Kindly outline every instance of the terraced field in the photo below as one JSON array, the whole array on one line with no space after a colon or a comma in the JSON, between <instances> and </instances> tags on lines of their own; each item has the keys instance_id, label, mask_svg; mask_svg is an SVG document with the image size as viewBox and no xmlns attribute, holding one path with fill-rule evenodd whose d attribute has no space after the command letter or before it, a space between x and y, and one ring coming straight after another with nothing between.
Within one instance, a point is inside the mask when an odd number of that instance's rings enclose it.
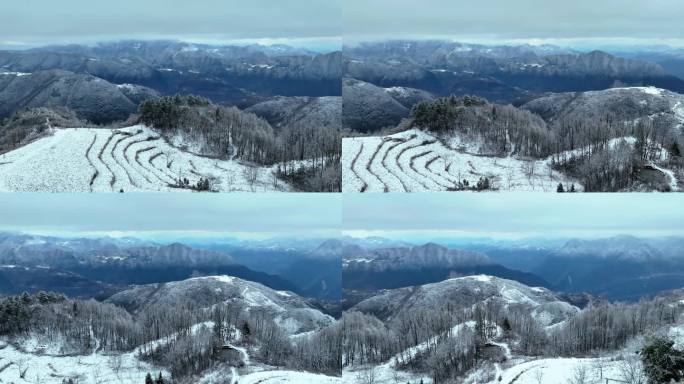
<instances>
[{"instance_id":1,"label":"terraced field","mask_svg":"<svg viewBox=\"0 0 684 384\"><path fill-rule=\"evenodd\" d=\"M201 179L210 179L212 190L225 192L240 191L287 191L292 188L276 178L272 168L258 167L235 160L220 160L181 150L169 144L154 131L144 126L135 126L121 129L93 129L89 128L55 129L53 134L0 156L0 191L41 192L189 191L189 188L179 188L178 179L188 179L192 185Z\"/></svg>"},{"instance_id":2,"label":"terraced field","mask_svg":"<svg viewBox=\"0 0 684 384\"><path fill-rule=\"evenodd\" d=\"M569 185L574 183L577 190L583 190L577 181L551 169L550 159L533 160L521 159L511 155L506 157L483 156L456 150L445 145L427 132L414 129L384 137L360 137L343 139L342 167L343 171L343 192L412 192L457 190L459 181L466 180L470 185L474 185L482 178L488 178L493 189L504 190L555 191L558 183Z\"/></svg>"}]
</instances>

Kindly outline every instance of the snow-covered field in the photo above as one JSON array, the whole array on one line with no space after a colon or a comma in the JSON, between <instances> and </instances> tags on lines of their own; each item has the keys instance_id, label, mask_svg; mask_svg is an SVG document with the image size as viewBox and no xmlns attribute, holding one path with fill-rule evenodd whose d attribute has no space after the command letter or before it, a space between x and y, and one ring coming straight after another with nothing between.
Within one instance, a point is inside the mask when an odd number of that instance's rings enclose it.
<instances>
[{"instance_id":1,"label":"snow-covered field","mask_svg":"<svg viewBox=\"0 0 684 384\"><path fill-rule=\"evenodd\" d=\"M342 179L343 192L393 192L444 191L455 187L459 181L467 180L470 185L475 185L481 177L488 177L493 188L501 190L545 191L555 191L559 183L566 185L575 184L576 190L583 190L579 182L551 169L549 159L535 160L526 160L514 156L500 157L483 156L447 147L428 132L413 129L384 137L360 137L343 139L342 165L343 173Z\"/></svg>"},{"instance_id":2,"label":"snow-covered field","mask_svg":"<svg viewBox=\"0 0 684 384\"><path fill-rule=\"evenodd\" d=\"M608 378L615 382L623 382L626 370L624 360L605 358L553 358L533 360L516 365L504 370L489 383L493 384L504 383L529 384L552 383L569 383L579 376L586 375L586 383L604 384ZM481 372L476 372L465 381L472 384L480 383L476 377Z\"/></svg>"},{"instance_id":3,"label":"snow-covered field","mask_svg":"<svg viewBox=\"0 0 684 384\"><path fill-rule=\"evenodd\" d=\"M201 178L212 180L212 190L224 192L239 191L254 192L291 190L286 184L276 179L273 168L251 166L236 160L219 160L184 151L169 144L154 131L144 126L133 126L121 129L100 129L82 128L54 129L52 134L8 153L0 155L0 191L16 192L87 192L180 191L187 190L171 187L180 178L188 178L193 185Z\"/></svg>"},{"instance_id":4,"label":"snow-covered field","mask_svg":"<svg viewBox=\"0 0 684 384\"><path fill-rule=\"evenodd\" d=\"M0 344L0 382L20 384L61 384L63 379L74 378L80 384L103 384L107 383L128 384L136 384L143 383L147 372L157 375L162 372L166 378L170 376L166 370L152 366L137 359L134 353L110 356L99 353L77 356L55 356L44 354L43 355L20 351L10 345Z\"/></svg>"},{"instance_id":5,"label":"snow-covered field","mask_svg":"<svg viewBox=\"0 0 684 384\"><path fill-rule=\"evenodd\" d=\"M342 382L341 378L311 373L295 371L287 371L266 371L249 374L245 376L241 376L239 380L239 384L270 384L281 383L304 384L338 384Z\"/></svg>"}]
</instances>

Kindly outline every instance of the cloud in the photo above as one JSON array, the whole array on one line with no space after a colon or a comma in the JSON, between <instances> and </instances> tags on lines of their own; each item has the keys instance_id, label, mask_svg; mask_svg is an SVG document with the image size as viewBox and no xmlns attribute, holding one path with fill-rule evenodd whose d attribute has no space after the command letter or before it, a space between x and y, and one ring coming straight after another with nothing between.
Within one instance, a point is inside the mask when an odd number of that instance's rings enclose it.
<instances>
[{"instance_id":1,"label":"cloud","mask_svg":"<svg viewBox=\"0 0 684 384\"><path fill-rule=\"evenodd\" d=\"M78 234L95 233L115 235L159 234L168 233L201 236L261 234L274 235L304 234L327 236L339 234L341 219L340 194L311 194L306 196L297 194L199 194L147 193L143 194L127 193L126 194L5 194L0 201L0 230L53 234Z\"/></svg>"},{"instance_id":2,"label":"cloud","mask_svg":"<svg viewBox=\"0 0 684 384\"><path fill-rule=\"evenodd\" d=\"M392 194L374 195L346 194L343 203L343 229L346 234L364 236L368 235L423 236L443 237L447 236L482 237L572 236L591 237L624 234L651 236L684 235L684 224L676 207L681 204L679 195L627 194L560 194L538 193L488 193L484 194L452 193L433 193L429 194Z\"/></svg>"},{"instance_id":3,"label":"cloud","mask_svg":"<svg viewBox=\"0 0 684 384\"><path fill-rule=\"evenodd\" d=\"M582 0L570 1L518 0L514 2L506 0L459 1L447 0L345 0L343 15L345 43L363 40L394 38L437 37L450 36L463 41L486 42L521 40L564 41L618 39L632 43L642 40L656 42L665 38L679 43L684 40L684 30L681 26L681 16L684 12L684 2L677 0Z\"/></svg>"},{"instance_id":4,"label":"cloud","mask_svg":"<svg viewBox=\"0 0 684 384\"><path fill-rule=\"evenodd\" d=\"M128 0L106 1L76 0L53 1L41 0L25 0L21 1L3 1L0 5L2 20L0 24L0 35L6 40L28 44L61 43L74 43L135 38L186 38L190 40L208 39L226 41L245 39L316 39L325 40L341 36L341 0L292 0L288 1L272 0L253 0L249 1L221 0L182 1L178 0Z\"/></svg>"}]
</instances>

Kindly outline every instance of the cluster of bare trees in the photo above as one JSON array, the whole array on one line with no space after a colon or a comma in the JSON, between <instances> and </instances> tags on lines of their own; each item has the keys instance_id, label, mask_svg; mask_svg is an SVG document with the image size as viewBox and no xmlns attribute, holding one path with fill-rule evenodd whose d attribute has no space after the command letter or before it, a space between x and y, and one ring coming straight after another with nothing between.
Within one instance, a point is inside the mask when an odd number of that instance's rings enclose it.
<instances>
[{"instance_id":1,"label":"cluster of bare trees","mask_svg":"<svg viewBox=\"0 0 684 384\"><path fill-rule=\"evenodd\" d=\"M452 135L456 133L467 141L478 143L483 154L500 156L514 153L535 158L551 157L552 164L557 168L581 180L587 191L615 191L632 186L637 177L635 169L667 157L672 167L682 167L681 150L684 144L684 136L673 133L671 120L646 117L635 121L607 113L599 118L587 118L560 115L548 123L536 114L508 105L503 106L489 103L484 99L472 96L452 97L418 103L412 110L413 125L442 134ZM637 141L633 144L624 141L616 143L610 140L630 136ZM663 150L670 156L664 156Z\"/></svg>"},{"instance_id":2,"label":"cluster of bare trees","mask_svg":"<svg viewBox=\"0 0 684 384\"><path fill-rule=\"evenodd\" d=\"M468 309L454 308L449 305L431 309L425 309L401 314L387 322L383 322L373 316L357 312L346 312L341 320L344 328L343 364L349 367L383 363L391 359L397 368L423 372L431 376L435 382L446 382L459 377L485 359L483 356L486 352L488 341L496 336L497 329L504 329L507 335L517 335L526 341L520 343L521 352L532 354L539 354L544 346L543 330L524 308L511 307L504 309L499 302L489 301ZM419 349L413 348L420 345Z\"/></svg>"},{"instance_id":3,"label":"cluster of bare trees","mask_svg":"<svg viewBox=\"0 0 684 384\"><path fill-rule=\"evenodd\" d=\"M675 306L671 306L666 299L657 298L652 300L639 302L635 304L609 303L590 308L584 311L566 322L563 327L559 327L549 334L548 341L552 353L570 356L575 356L598 351L615 350L624 347L629 340L656 330L666 325L674 324L682 310Z\"/></svg>"},{"instance_id":4,"label":"cluster of bare trees","mask_svg":"<svg viewBox=\"0 0 684 384\"><path fill-rule=\"evenodd\" d=\"M341 178L339 162L341 154L341 136L339 130L324 126L292 125L276 131L264 120L251 113L245 112L233 107L225 107L212 104L209 100L194 96L172 96L143 102L140 107L140 118L142 122L157 129L168 138L180 135L187 142L200 144L202 154L226 159L233 158L268 166L277 165L279 176L290 181L303 190L312 191L339 191L341 187Z\"/></svg>"},{"instance_id":5,"label":"cluster of bare trees","mask_svg":"<svg viewBox=\"0 0 684 384\"><path fill-rule=\"evenodd\" d=\"M344 335L343 331L343 327L341 323L336 323L317 332L310 337L303 338L295 344L290 354L291 366L296 369L301 369L316 372L321 372L333 375L339 375L342 369L342 357L343 339Z\"/></svg>"}]
</instances>

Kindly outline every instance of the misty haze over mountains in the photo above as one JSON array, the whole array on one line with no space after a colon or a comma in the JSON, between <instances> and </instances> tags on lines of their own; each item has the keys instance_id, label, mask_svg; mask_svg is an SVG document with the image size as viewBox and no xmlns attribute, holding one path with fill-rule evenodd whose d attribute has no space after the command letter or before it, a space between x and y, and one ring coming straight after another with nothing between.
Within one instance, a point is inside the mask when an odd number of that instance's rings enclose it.
<instances>
[{"instance_id":1,"label":"misty haze over mountains","mask_svg":"<svg viewBox=\"0 0 684 384\"><path fill-rule=\"evenodd\" d=\"M177 280L193 276L228 274L263 283L274 288L292 290L311 297L326 299L339 299L339 289L362 290L392 288L436 282L454 276L488 274L518 281L531 286L544 286L560 292L589 293L607 298L633 300L684 285L684 271L679 267L683 242L682 237L641 238L627 235L587 240L578 238L543 240L538 239L505 241L484 238L473 240L466 239L415 244L376 237L367 238L345 237L337 239L312 238L300 239L282 237L262 240L218 239L186 239L185 243L152 241L133 238L67 238L3 232L0 243L0 261L5 274L3 290L7 293L20 293L24 290L52 290L49 280L33 287L25 281L15 281L19 275L46 275L45 269L79 276L78 284L88 281L103 291L72 291L78 296L101 296L122 286ZM597 273L605 277L595 279Z\"/></svg>"},{"instance_id":2,"label":"misty haze over mountains","mask_svg":"<svg viewBox=\"0 0 684 384\"><path fill-rule=\"evenodd\" d=\"M318 252L320 243L310 240L308 244L313 248L294 249L283 243L283 247L238 242L228 249L207 245L205 250L201 245L190 246L176 242L161 243L133 238L65 238L3 232L0 236L0 265L2 289L5 294L44 291L61 291L77 297L103 297L132 284L158 283L185 279L194 276L226 274L262 283L273 288L299 292L308 296L323 299L334 299L340 296L341 278L333 272L339 270L339 255ZM297 263L307 266L309 273L304 277L298 273ZM39 277L65 275L57 282Z\"/></svg>"}]
</instances>

